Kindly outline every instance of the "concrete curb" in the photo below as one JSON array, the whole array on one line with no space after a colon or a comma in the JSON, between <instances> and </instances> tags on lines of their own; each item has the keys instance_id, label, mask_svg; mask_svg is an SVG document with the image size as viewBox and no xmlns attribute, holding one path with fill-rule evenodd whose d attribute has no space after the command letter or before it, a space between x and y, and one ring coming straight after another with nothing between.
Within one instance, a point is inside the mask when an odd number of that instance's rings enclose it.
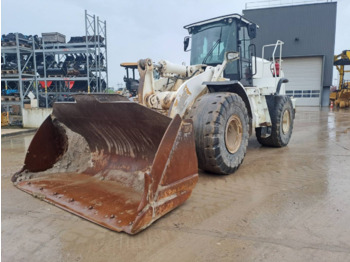
<instances>
[{"instance_id":1,"label":"concrete curb","mask_svg":"<svg viewBox=\"0 0 350 262\"><path fill-rule=\"evenodd\" d=\"M3 137L7 137L19 135L26 134L34 133L38 130L36 129L23 129L25 130L16 131L4 134L1 134L2 139Z\"/></svg>"}]
</instances>

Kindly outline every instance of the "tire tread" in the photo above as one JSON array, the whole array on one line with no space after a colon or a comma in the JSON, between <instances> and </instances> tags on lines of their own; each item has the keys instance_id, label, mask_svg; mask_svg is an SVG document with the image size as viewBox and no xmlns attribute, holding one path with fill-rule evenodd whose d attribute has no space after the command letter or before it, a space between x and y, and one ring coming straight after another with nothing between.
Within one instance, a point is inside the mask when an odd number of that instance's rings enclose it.
<instances>
[{"instance_id":1,"label":"tire tread","mask_svg":"<svg viewBox=\"0 0 350 262\"><path fill-rule=\"evenodd\" d=\"M199 168L211 172L221 174L230 174L237 170L243 161L245 155L248 142L248 138L249 122L247 109L242 99L237 94L231 93L220 93L220 96L216 93L212 93L204 95L196 101L185 117L193 120L194 126L197 153ZM245 125L242 143L243 145L243 150L239 149L241 155L235 157L234 166L231 165L232 159L225 162L223 155L228 153L222 152L220 146L225 135L226 124L225 117L232 107L237 107L242 111L243 119L242 124Z\"/></svg>"}]
</instances>

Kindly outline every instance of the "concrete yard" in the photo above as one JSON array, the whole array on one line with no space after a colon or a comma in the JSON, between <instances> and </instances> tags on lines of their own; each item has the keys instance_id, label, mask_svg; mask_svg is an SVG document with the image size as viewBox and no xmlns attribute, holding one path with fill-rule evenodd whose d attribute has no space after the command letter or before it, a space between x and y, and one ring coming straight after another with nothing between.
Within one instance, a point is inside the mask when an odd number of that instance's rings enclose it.
<instances>
[{"instance_id":1,"label":"concrete yard","mask_svg":"<svg viewBox=\"0 0 350 262\"><path fill-rule=\"evenodd\" d=\"M2 261L193 261L350 261L350 110L334 110L330 112L328 108L297 108L294 130L290 144L284 148L269 148L260 146L253 135L250 139L247 154L243 164L236 173L228 176L217 176L200 172L199 181L190 198L187 202L156 222L138 235L130 236L124 233L116 233L94 224L37 199L15 188L10 181L11 174L20 169L33 134L24 134L17 136L2 138L1 178L2 210Z\"/></svg>"}]
</instances>

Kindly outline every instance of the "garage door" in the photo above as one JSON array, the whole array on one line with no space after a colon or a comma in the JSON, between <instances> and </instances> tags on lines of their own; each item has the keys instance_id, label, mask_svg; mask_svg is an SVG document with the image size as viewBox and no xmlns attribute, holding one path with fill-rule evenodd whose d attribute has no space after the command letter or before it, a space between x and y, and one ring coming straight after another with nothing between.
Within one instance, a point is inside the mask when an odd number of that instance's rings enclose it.
<instances>
[{"instance_id":1,"label":"garage door","mask_svg":"<svg viewBox=\"0 0 350 262\"><path fill-rule=\"evenodd\" d=\"M297 100L296 104L299 106L319 106L320 104L322 80L322 57L306 57L302 58L287 58L283 59L282 66L286 78L289 79L289 83L286 86L286 91L287 95L294 96Z\"/></svg>"}]
</instances>

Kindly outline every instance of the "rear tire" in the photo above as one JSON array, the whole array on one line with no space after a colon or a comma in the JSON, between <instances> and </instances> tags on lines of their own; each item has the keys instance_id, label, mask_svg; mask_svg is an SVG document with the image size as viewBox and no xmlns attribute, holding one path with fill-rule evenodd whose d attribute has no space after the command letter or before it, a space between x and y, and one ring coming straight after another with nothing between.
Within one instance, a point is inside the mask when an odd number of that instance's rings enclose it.
<instances>
[{"instance_id":1,"label":"rear tire","mask_svg":"<svg viewBox=\"0 0 350 262\"><path fill-rule=\"evenodd\" d=\"M275 99L273 103L269 105L269 111L271 119L272 125L271 135L266 138L261 137L261 128L256 128L256 136L258 141L261 145L275 147L281 147L286 146L289 142L292 134L294 117L294 112L291 99L287 96L274 96L273 99Z\"/></svg>"},{"instance_id":2,"label":"rear tire","mask_svg":"<svg viewBox=\"0 0 350 262\"><path fill-rule=\"evenodd\" d=\"M241 97L233 93L210 93L198 98L185 118L192 119L194 128L196 149L199 168L206 171L219 174L229 174L235 172L241 164L245 156L248 143L249 133L249 121L247 109Z\"/></svg>"}]
</instances>

